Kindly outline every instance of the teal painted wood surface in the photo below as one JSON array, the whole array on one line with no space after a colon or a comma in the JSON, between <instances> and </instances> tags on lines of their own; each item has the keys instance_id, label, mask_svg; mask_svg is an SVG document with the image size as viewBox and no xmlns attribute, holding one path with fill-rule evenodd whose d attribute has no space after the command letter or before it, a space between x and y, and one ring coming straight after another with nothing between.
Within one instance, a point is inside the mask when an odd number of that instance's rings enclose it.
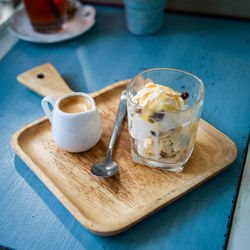
<instances>
[{"instance_id":1,"label":"teal painted wood surface","mask_svg":"<svg viewBox=\"0 0 250 250\"><path fill-rule=\"evenodd\" d=\"M124 14L122 9L97 7L97 25L86 34L74 40L52 45L39 45L19 41L0 62L0 211L0 245L21 249L179 249L222 249L225 245L229 225L236 194L247 137L249 132L250 66L250 22L244 22L170 14L165 15L163 28L161 33L146 37L131 36L126 29ZM94 235L85 230L15 154L10 145L10 135L24 125L44 115L40 106L41 97L22 86L16 80L17 75L33 67L47 62L52 62L73 90L92 92L119 80L132 77L141 71L153 67L169 67L182 69L198 75L204 80L206 91L203 118L234 140L238 148L238 156L234 164L226 171L162 210L151 216L129 230L119 235L106 238Z\"/></svg>"}]
</instances>

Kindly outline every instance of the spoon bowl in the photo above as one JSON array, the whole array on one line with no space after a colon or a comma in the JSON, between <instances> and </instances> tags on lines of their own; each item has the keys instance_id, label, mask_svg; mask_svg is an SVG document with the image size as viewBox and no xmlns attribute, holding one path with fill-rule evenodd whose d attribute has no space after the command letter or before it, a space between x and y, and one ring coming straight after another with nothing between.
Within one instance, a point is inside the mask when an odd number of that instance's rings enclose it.
<instances>
[{"instance_id":1,"label":"spoon bowl","mask_svg":"<svg viewBox=\"0 0 250 250\"><path fill-rule=\"evenodd\" d=\"M91 169L91 173L95 176L100 177L108 177L112 176L118 171L118 167L117 163L112 160L111 157L107 157L102 161L94 164Z\"/></svg>"}]
</instances>

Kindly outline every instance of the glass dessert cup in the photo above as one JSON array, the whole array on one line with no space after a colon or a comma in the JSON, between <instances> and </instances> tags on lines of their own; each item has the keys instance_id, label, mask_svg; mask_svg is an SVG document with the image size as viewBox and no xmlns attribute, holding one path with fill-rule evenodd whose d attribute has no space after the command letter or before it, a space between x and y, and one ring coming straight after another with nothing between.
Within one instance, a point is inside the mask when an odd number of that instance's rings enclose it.
<instances>
[{"instance_id":1,"label":"glass dessert cup","mask_svg":"<svg viewBox=\"0 0 250 250\"><path fill-rule=\"evenodd\" d=\"M187 72L179 70L164 68L145 70L133 78L127 88L127 97L128 123L130 136L132 157L133 161L147 166L172 171L178 172L182 171L185 165L189 159L193 151L199 122L203 105L204 91L204 86L201 80L197 77ZM189 96L186 101L183 109L176 111L159 111L151 110L139 105L133 101L133 97L150 82L169 87L181 93L187 92Z\"/></svg>"}]
</instances>

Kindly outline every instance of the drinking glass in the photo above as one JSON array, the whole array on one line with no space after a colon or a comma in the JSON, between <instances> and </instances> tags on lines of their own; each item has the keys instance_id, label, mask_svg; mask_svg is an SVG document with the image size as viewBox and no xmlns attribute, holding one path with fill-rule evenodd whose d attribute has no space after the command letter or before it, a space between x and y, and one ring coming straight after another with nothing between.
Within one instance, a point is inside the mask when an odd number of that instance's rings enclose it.
<instances>
[{"instance_id":1,"label":"drinking glass","mask_svg":"<svg viewBox=\"0 0 250 250\"><path fill-rule=\"evenodd\" d=\"M25 7L26 10L32 25L35 30L42 33L52 33L57 31L61 29L66 17L67 1L68 0L23 0Z\"/></svg>"},{"instance_id":2,"label":"drinking glass","mask_svg":"<svg viewBox=\"0 0 250 250\"><path fill-rule=\"evenodd\" d=\"M133 34L138 35L147 35L152 34L159 31L161 27L162 22L164 13L164 9L166 1L167 0L124 0L126 16L128 30Z\"/></svg>"},{"instance_id":3,"label":"drinking glass","mask_svg":"<svg viewBox=\"0 0 250 250\"><path fill-rule=\"evenodd\" d=\"M189 73L180 70L165 68L157 68L144 71L133 78L127 88L127 97L128 119L132 155L133 161L148 166L178 172L182 170L193 152L197 131L203 105L204 91L204 86L201 79ZM183 110L173 112L169 111L156 112L140 106L131 100L148 82L152 82L156 84L167 86L179 92L188 92L189 96Z\"/></svg>"}]
</instances>

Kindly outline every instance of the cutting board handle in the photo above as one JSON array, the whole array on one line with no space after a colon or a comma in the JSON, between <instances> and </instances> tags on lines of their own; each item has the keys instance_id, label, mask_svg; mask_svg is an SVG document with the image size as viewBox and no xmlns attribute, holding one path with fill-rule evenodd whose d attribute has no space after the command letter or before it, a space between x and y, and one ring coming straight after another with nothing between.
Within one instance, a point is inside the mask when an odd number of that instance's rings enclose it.
<instances>
[{"instance_id":1,"label":"cutting board handle","mask_svg":"<svg viewBox=\"0 0 250 250\"><path fill-rule=\"evenodd\" d=\"M42 96L52 96L56 98L57 98L68 93L74 92L68 87L68 86L61 76L52 64L48 63L47 63L40 66L34 68L17 76L17 80L22 84L33 91Z\"/></svg>"}]
</instances>

